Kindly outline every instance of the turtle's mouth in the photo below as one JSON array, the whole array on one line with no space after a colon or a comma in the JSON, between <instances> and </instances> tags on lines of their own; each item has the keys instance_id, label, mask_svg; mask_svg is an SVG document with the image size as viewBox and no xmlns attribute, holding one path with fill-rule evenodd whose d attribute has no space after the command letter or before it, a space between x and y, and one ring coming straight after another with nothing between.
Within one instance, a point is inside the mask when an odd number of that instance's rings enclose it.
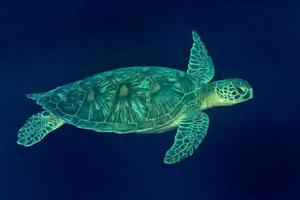
<instances>
[{"instance_id":1,"label":"turtle's mouth","mask_svg":"<svg viewBox=\"0 0 300 200\"><path fill-rule=\"evenodd\" d=\"M246 94L243 98L244 100L248 100L253 98L253 89L251 88L249 88Z\"/></svg>"}]
</instances>

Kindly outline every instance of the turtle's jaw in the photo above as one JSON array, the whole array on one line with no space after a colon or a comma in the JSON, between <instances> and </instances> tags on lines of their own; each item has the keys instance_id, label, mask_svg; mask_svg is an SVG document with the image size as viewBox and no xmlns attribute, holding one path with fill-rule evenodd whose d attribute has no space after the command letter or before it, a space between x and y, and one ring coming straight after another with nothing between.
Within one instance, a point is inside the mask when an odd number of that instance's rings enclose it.
<instances>
[{"instance_id":1,"label":"turtle's jaw","mask_svg":"<svg viewBox=\"0 0 300 200\"><path fill-rule=\"evenodd\" d=\"M253 89L249 84L247 81L237 79L237 80L234 81L239 81L239 83L238 85L234 85L233 89L234 93L230 95L228 99L228 103L235 104L241 103L249 100L253 98Z\"/></svg>"},{"instance_id":2,"label":"turtle's jaw","mask_svg":"<svg viewBox=\"0 0 300 200\"><path fill-rule=\"evenodd\" d=\"M243 101L245 101L249 100L253 98L253 89L251 88L249 88L247 93L246 94L243 98Z\"/></svg>"},{"instance_id":3,"label":"turtle's jaw","mask_svg":"<svg viewBox=\"0 0 300 200\"><path fill-rule=\"evenodd\" d=\"M241 97L235 102L229 105L232 105L244 102L249 100L253 98L253 89L251 88L247 91L248 92L243 95L241 95Z\"/></svg>"}]
</instances>

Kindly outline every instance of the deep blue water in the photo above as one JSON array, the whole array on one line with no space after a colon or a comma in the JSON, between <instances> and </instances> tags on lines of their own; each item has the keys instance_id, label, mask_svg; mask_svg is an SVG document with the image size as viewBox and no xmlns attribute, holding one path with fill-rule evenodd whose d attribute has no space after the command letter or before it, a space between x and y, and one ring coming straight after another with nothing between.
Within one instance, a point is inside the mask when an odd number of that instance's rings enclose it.
<instances>
[{"instance_id":1,"label":"deep blue water","mask_svg":"<svg viewBox=\"0 0 300 200\"><path fill-rule=\"evenodd\" d=\"M126 1L106 2L82 0L39 1L1 0L0 5L0 75L1 99L0 166L0 200L113 200L117 199L174 200L192 199L207 200L293 200L300 199L300 170L299 93L299 87L300 5L299 1L259 0L203 1L161 2ZM175 131L159 135L124 135L100 134L66 125L49 135L46 139L30 148L24 148L16 144L17 131L27 118L41 109L24 96L29 93L47 90L101 72L123 66L144 65L155 65L172 67L185 71L192 42L191 30L196 30L203 39L214 61L216 72L215 80L224 78L237 77L247 79L254 88L254 99L236 106L211 109L207 111L211 121L209 131L205 139L193 156L175 165L168 166L163 163L164 152L172 145Z\"/></svg>"}]
</instances>

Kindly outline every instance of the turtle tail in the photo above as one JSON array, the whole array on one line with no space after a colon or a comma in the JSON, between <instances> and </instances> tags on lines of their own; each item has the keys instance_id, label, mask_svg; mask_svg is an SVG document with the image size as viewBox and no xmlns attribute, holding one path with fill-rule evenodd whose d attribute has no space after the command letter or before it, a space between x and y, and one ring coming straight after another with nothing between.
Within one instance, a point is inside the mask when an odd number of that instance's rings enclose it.
<instances>
[{"instance_id":1,"label":"turtle tail","mask_svg":"<svg viewBox=\"0 0 300 200\"><path fill-rule=\"evenodd\" d=\"M46 94L46 92L42 92L40 93L35 93L27 94L26 97L30 99L37 100L39 99Z\"/></svg>"}]
</instances>

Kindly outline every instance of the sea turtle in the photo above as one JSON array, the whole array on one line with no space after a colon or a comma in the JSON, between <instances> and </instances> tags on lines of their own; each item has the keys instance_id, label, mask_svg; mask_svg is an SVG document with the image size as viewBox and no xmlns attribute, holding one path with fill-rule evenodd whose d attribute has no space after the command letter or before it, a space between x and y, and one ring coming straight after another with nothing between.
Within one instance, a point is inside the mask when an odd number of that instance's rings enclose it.
<instances>
[{"instance_id":1,"label":"sea turtle","mask_svg":"<svg viewBox=\"0 0 300 200\"><path fill-rule=\"evenodd\" d=\"M238 79L228 79L210 82L214 75L214 68L212 60L198 34L193 31L193 45L190 52L190 57L187 72L165 67L149 66L141 66L121 68L101 73L76 82L61 86L47 92L30 94L26 96L36 101L44 110L34 115L28 119L24 126L19 129L17 143L27 147L41 141L45 136L65 123L84 129L88 129L99 132L112 132L120 134L131 133L138 134L161 133L178 127L174 144L166 153L164 160L165 164L174 164L192 155L205 136L209 125L209 117L202 111L217 106L227 106L246 101L253 97L253 90L246 80Z\"/></svg>"}]
</instances>

